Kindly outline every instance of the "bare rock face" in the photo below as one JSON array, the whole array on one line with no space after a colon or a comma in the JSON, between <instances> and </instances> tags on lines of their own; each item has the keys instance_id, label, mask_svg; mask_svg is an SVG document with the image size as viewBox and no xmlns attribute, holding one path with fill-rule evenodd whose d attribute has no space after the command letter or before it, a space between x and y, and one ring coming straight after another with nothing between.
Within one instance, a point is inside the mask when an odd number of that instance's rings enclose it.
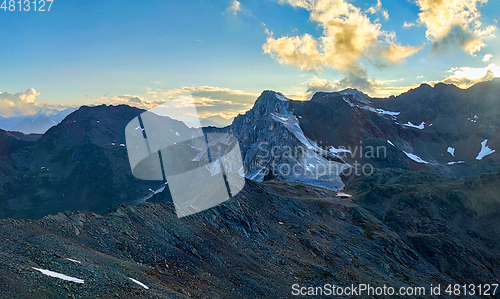
<instances>
[{"instance_id":1,"label":"bare rock face","mask_svg":"<svg viewBox=\"0 0 500 299\"><path fill-rule=\"evenodd\" d=\"M335 155L323 149L305 135L300 126L296 115L290 109L290 100L279 93L266 90L257 100L253 108L245 114L237 116L228 130L238 138L244 157L244 163L246 167L246 177L254 180L261 181L265 179L276 179L297 182L303 182L311 185L318 186L333 190L340 190L345 186L340 178L340 172L350 166Z\"/></svg>"}]
</instances>

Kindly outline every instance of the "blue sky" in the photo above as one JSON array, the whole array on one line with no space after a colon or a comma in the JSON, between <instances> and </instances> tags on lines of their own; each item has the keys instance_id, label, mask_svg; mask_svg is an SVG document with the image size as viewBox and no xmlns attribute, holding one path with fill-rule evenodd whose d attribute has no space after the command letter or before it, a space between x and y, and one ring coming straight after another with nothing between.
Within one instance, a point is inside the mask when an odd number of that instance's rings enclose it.
<instances>
[{"instance_id":1,"label":"blue sky","mask_svg":"<svg viewBox=\"0 0 500 299\"><path fill-rule=\"evenodd\" d=\"M500 1L448 0L448 5L435 5L439 0L352 0L328 0L154 1L72 1L54 0L50 12L0 11L2 66L0 72L0 116L7 116L35 113L44 104L60 107L102 103L112 104L131 103L144 108L150 108L183 94L193 94L204 110L205 116L216 114L230 117L251 107L258 94L267 89L279 91L294 99L307 99L317 90L336 90L348 87L358 88L374 96L397 94L424 82L440 82L454 83L462 87L500 75L500 42L495 18L500 11ZM436 19L435 14L448 17Z\"/></svg>"}]
</instances>

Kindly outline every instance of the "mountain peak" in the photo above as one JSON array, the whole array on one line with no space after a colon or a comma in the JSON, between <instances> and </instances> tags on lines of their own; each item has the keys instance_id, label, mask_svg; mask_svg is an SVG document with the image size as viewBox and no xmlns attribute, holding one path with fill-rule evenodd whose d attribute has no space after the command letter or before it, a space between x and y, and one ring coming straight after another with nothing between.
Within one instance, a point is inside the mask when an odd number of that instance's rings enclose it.
<instances>
[{"instance_id":1,"label":"mountain peak","mask_svg":"<svg viewBox=\"0 0 500 299\"><path fill-rule=\"evenodd\" d=\"M272 112L280 111L285 110L288 105L289 100L281 93L269 90L264 90L255 102L254 106L252 110L258 111L260 115L267 115Z\"/></svg>"},{"instance_id":2,"label":"mountain peak","mask_svg":"<svg viewBox=\"0 0 500 299\"><path fill-rule=\"evenodd\" d=\"M338 92L339 93L342 95L350 95L356 100L363 103L370 103L370 97L366 94L356 89L350 88L348 88Z\"/></svg>"},{"instance_id":3,"label":"mountain peak","mask_svg":"<svg viewBox=\"0 0 500 299\"><path fill-rule=\"evenodd\" d=\"M264 96L264 97L277 99L283 101L288 101L289 99L285 97L282 93L271 90L264 90L259 97L260 98Z\"/></svg>"},{"instance_id":4,"label":"mountain peak","mask_svg":"<svg viewBox=\"0 0 500 299\"><path fill-rule=\"evenodd\" d=\"M50 108L48 106L44 105L34 116L34 118L38 117L43 115L48 117L56 115L58 112L59 114L59 110Z\"/></svg>"}]
</instances>

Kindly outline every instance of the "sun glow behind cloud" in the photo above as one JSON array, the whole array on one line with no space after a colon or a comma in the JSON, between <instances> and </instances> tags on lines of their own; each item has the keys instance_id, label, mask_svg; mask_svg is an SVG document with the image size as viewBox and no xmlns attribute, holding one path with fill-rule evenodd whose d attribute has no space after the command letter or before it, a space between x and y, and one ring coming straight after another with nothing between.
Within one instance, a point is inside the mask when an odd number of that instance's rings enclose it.
<instances>
[{"instance_id":1,"label":"sun glow behind cloud","mask_svg":"<svg viewBox=\"0 0 500 299\"><path fill-rule=\"evenodd\" d=\"M500 78L500 67L493 63L484 68L464 67L453 68L449 72L454 73L446 78L442 82L454 84L461 88L467 88L477 83L490 80L496 78Z\"/></svg>"},{"instance_id":2,"label":"sun glow behind cloud","mask_svg":"<svg viewBox=\"0 0 500 299\"><path fill-rule=\"evenodd\" d=\"M205 118L218 115L225 118L231 118L245 112L251 108L255 100L260 94L249 93L239 90L232 90L228 88L223 88L207 86L199 86L197 87L185 87L168 90L155 89L157 90L148 89L146 93L159 101L169 101L183 96L190 95L193 97L199 116Z\"/></svg>"}]
</instances>

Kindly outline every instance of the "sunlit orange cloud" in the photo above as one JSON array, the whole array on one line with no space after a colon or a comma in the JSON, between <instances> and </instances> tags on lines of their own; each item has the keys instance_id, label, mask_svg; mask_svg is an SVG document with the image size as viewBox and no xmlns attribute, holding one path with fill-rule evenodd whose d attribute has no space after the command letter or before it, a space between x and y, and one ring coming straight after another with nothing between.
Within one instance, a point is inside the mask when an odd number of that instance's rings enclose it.
<instances>
[{"instance_id":1,"label":"sunlit orange cloud","mask_svg":"<svg viewBox=\"0 0 500 299\"><path fill-rule=\"evenodd\" d=\"M454 68L449 71L453 74L444 79L443 82L453 84L461 88L467 88L475 84L480 82L487 81L500 77L500 67L493 63L483 68L465 67Z\"/></svg>"},{"instance_id":2,"label":"sunlit orange cloud","mask_svg":"<svg viewBox=\"0 0 500 299\"><path fill-rule=\"evenodd\" d=\"M437 51L454 46L460 46L468 55L473 55L486 46L484 39L495 36L496 26L492 25L483 26L481 19L481 14L479 10L479 6L486 4L489 0L416 0L415 2L420 8L420 10L418 22L427 28L426 35L427 39L433 43L433 51Z\"/></svg>"},{"instance_id":3,"label":"sunlit orange cloud","mask_svg":"<svg viewBox=\"0 0 500 299\"><path fill-rule=\"evenodd\" d=\"M31 114L35 114L40 108L44 104L37 103L36 99L41 94L31 87L24 92L21 92L13 94L6 92L0 93L0 116L7 117Z\"/></svg>"},{"instance_id":4,"label":"sunlit orange cloud","mask_svg":"<svg viewBox=\"0 0 500 299\"><path fill-rule=\"evenodd\" d=\"M397 41L394 32L387 32L382 30L382 26L376 19L373 23L366 14L357 7L345 0L280 0L279 3L305 9L310 12L310 20L319 24L323 30L323 34L318 40L307 33L301 36L287 36L275 38L272 32L266 29L268 37L263 47L264 53L269 54L281 64L293 65L303 70L321 72L324 67L332 68L342 72L357 72L360 67L358 64L361 58L371 61L386 61L392 64L397 64L406 58L421 50L421 46L400 45ZM374 13L382 11L380 1L376 6L369 8L367 13Z\"/></svg>"}]
</instances>

